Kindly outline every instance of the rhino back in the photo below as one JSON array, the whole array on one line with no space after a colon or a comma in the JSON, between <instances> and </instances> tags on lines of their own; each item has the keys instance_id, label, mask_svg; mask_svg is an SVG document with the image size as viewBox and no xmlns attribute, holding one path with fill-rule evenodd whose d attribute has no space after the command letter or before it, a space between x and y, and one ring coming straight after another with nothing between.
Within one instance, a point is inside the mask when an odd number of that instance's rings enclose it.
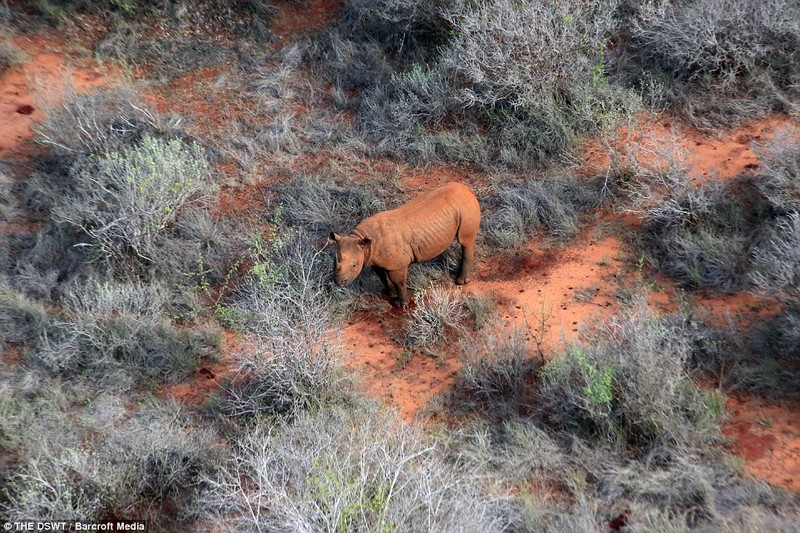
<instances>
[{"instance_id":1,"label":"rhino back","mask_svg":"<svg viewBox=\"0 0 800 533\"><path fill-rule=\"evenodd\" d=\"M460 184L452 183L445 186L423 194L398 208L380 213L363 221L357 228L364 234L369 236L375 241L374 260L375 264L387 268L432 259L446 250L454 239L460 226L465 223L474 225L476 233L480 215L477 200L470 189Z\"/></svg>"}]
</instances>

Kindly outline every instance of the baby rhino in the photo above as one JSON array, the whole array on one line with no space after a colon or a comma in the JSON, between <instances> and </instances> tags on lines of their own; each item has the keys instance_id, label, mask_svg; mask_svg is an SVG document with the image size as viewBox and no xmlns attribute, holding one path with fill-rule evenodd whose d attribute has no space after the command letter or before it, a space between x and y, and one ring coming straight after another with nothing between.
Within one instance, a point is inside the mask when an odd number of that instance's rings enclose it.
<instances>
[{"instance_id":1,"label":"baby rhino","mask_svg":"<svg viewBox=\"0 0 800 533\"><path fill-rule=\"evenodd\" d=\"M400 306L405 306L408 301L406 283L409 264L430 260L444 252L455 238L462 247L460 270L455 282L460 285L467 283L474 264L475 243L480 223L480 207L474 194L467 186L457 183L451 183L421 195L398 208L377 214L364 220L346 237L331 232L330 239L339 245L335 258L334 279L338 286L348 285L367 267L372 267L382 281L388 294L395 295Z\"/></svg>"}]
</instances>

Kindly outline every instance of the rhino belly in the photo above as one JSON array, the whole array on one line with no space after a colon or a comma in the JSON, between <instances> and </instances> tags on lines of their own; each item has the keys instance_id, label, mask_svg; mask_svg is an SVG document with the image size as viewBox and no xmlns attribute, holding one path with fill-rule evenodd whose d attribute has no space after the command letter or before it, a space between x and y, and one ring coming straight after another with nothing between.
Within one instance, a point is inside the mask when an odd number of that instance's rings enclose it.
<instances>
[{"instance_id":1,"label":"rhino belly","mask_svg":"<svg viewBox=\"0 0 800 533\"><path fill-rule=\"evenodd\" d=\"M437 231L430 231L429 227L427 231L422 231L415 235L414 242L410 244L414 254L414 262L420 262L427 261L436 257L444 252L450 245L455 237L455 230L450 228L444 230L436 228Z\"/></svg>"}]
</instances>

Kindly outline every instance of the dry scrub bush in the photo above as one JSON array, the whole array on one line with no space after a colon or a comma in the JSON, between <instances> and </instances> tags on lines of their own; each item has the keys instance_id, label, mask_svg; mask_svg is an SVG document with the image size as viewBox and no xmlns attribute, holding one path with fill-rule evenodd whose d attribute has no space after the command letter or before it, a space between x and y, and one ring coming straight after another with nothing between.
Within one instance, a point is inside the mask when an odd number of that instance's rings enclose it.
<instances>
[{"instance_id":1,"label":"dry scrub bush","mask_svg":"<svg viewBox=\"0 0 800 533\"><path fill-rule=\"evenodd\" d=\"M565 152L585 132L606 127L635 103L624 90L615 90L606 79L604 49L614 27L612 18L617 2L560 0L543 5L537 2L462 2L450 3L391 0L374 7L373 2L349 2L336 30L326 35L321 49L323 62L342 92L355 90L360 129L380 153L399 153L415 161L440 160L479 165L498 165L519 169L547 156Z\"/></svg>"},{"instance_id":2,"label":"dry scrub bush","mask_svg":"<svg viewBox=\"0 0 800 533\"><path fill-rule=\"evenodd\" d=\"M428 288L414 294L414 302L415 306L404 326L403 343L407 348L415 350L430 349L443 343L450 336L456 334L464 328L463 322L466 317L465 299L459 290L431 284Z\"/></svg>"},{"instance_id":3,"label":"dry scrub bush","mask_svg":"<svg viewBox=\"0 0 800 533\"><path fill-rule=\"evenodd\" d=\"M14 343L19 344L28 342L47 335L53 319L42 302L30 298L14 289L4 280L0 279L0 348L4 348L7 343Z\"/></svg>"},{"instance_id":4,"label":"dry scrub bush","mask_svg":"<svg viewBox=\"0 0 800 533\"><path fill-rule=\"evenodd\" d=\"M499 396L486 403L486 419L473 419L448 435L448 455L470 470L486 472L502 482L525 487L555 487L564 498L557 501L537 497L539 491L523 492L515 502L512 529L538 531L596 531L608 529L608 523L625 512L629 529L652 531L719 530L735 524L768 523L783 531L798 513L797 503L790 494L740 475L723 451L719 424L723 398L700 391L688 374L690 362L708 331L692 317L681 315L662 317L650 313L643 298L606 323L582 332L580 340L537 372L533 372L522 387L532 397L523 415L507 409L498 424L496 411L514 403L502 404Z\"/></svg>"},{"instance_id":5,"label":"dry scrub bush","mask_svg":"<svg viewBox=\"0 0 800 533\"><path fill-rule=\"evenodd\" d=\"M287 223L298 226L318 236L327 236L331 231L346 234L365 218L387 209L385 201L370 184L358 184L353 183L337 184L328 176L304 176L291 182L280 190L281 215Z\"/></svg>"},{"instance_id":6,"label":"dry scrub bush","mask_svg":"<svg viewBox=\"0 0 800 533\"><path fill-rule=\"evenodd\" d=\"M310 48L306 42L294 42L267 56L242 58L242 68L246 73L239 76L220 77L212 88L235 112L230 113L231 119L226 131L215 140L238 164L244 172L244 179L257 179L265 167L284 167L292 162L305 164L307 155L313 153L315 159L323 149L334 160L345 160L351 162L367 151L364 142L354 133L352 119L335 108L332 101L338 92L330 94L323 79L307 64L306 57Z\"/></svg>"},{"instance_id":7,"label":"dry scrub bush","mask_svg":"<svg viewBox=\"0 0 800 533\"><path fill-rule=\"evenodd\" d=\"M733 89L741 81L767 66L777 69L773 74L785 76L798 75L790 69L797 62L797 48L800 43L800 33L794 23L800 13L796 4L785 0L767 0L759 3L742 0L701 0L692 3L670 2L644 2L635 19L633 35L647 49L648 57L663 65L676 75L691 80L707 75L713 76L723 89ZM776 81L786 83L792 79L779 77Z\"/></svg>"},{"instance_id":8,"label":"dry scrub bush","mask_svg":"<svg viewBox=\"0 0 800 533\"><path fill-rule=\"evenodd\" d=\"M345 305L328 289L330 266L321 250L316 251L307 235L282 228L281 233L262 253L235 293L228 309L237 325L254 337L254 347L241 354L240 374L227 388L227 396L223 401L223 410L234 416L250 416L260 413L290 418L303 411L334 404L346 395L350 384L338 364L342 352L334 321Z\"/></svg>"},{"instance_id":9,"label":"dry scrub bush","mask_svg":"<svg viewBox=\"0 0 800 533\"><path fill-rule=\"evenodd\" d=\"M269 424L259 420L238 442L234 453L217 475L206 480L208 488L198 505L198 512L224 530L320 531L497 531L507 526L502 504L493 494L491 482L468 470L452 465L425 435L391 415L370 406L350 410L330 409L304 414L290 424Z\"/></svg>"},{"instance_id":10,"label":"dry scrub bush","mask_svg":"<svg viewBox=\"0 0 800 533\"><path fill-rule=\"evenodd\" d=\"M640 242L660 269L671 276L685 287L725 292L734 292L752 285L778 289L770 283L791 284L797 260L793 247L792 222L796 204L797 143L791 132L777 132L774 142L755 147L763 163L761 175L752 180L741 180L737 187L726 185L714 178L697 181L684 164L685 154L675 148L675 144L660 152L650 147L653 141L649 139L644 149L640 147L617 159L613 173L628 176L620 188L626 197L621 209L641 216L644 221ZM646 163L648 153L657 163Z\"/></svg>"},{"instance_id":11,"label":"dry scrub bush","mask_svg":"<svg viewBox=\"0 0 800 533\"><path fill-rule=\"evenodd\" d=\"M142 105L130 85L84 94L69 93L61 107L48 109L43 123L39 125L40 140L51 147L51 151L24 186L21 196L28 208L48 212L53 220L32 239L19 240L17 272L26 273L25 288L50 297L59 290L50 282L53 275L58 282L95 274L125 279L167 279L177 286L203 261L211 279L219 280L228 269L231 259L242 246L240 228L235 233L223 222L214 222L205 210L216 195L217 185L212 179L209 152L178 129L181 120L160 115Z\"/></svg>"},{"instance_id":12,"label":"dry scrub bush","mask_svg":"<svg viewBox=\"0 0 800 533\"><path fill-rule=\"evenodd\" d=\"M3 41L0 41L0 74L22 62L24 58L23 53L19 48L4 39ZM2 20L0 20L0 29L5 30Z\"/></svg>"},{"instance_id":13,"label":"dry scrub bush","mask_svg":"<svg viewBox=\"0 0 800 533\"><path fill-rule=\"evenodd\" d=\"M665 150L654 147L656 139L647 139L644 148L636 148L616 162L617 167L613 172L627 177L618 186L624 197L620 210L640 215L644 222L641 233L637 238L656 266L684 287L722 292L734 292L748 285L749 252L758 228L756 195L738 195L713 177L698 184L685 165L685 153L678 149L674 140ZM656 162L647 162L652 157Z\"/></svg>"},{"instance_id":14,"label":"dry scrub bush","mask_svg":"<svg viewBox=\"0 0 800 533\"><path fill-rule=\"evenodd\" d=\"M73 167L70 173L72 194L64 195L57 200L51 211L53 220L78 226L90 236L99 256L109 259L120 259L131 253L146 261L152 261L157 239L189 203L212 193L209 165L202 150L195 145L186 145L177 140L164 141L151 137L144 137L139 142L120 151L110 151Z\"/></svg>"},{"instance_id":15,"label":"dry scrub bush","mask_svg":"<svg viewBox=\"0 0 800 533\"><path fill-rule=\"evenodd\" d=\"M531 347L527 336L528 330L518 327L503 330L498 323L475 335L465 337L461 342L461 366L458 370L450 404L457 409L478 409L487 416L493 418L518 414L526 407L525 402L533 378L541 363Z\"/></svg>"},{"instance_id":16,"label":"dry scrub bush","mask_svg":"<svg viewBox=\"0 0 800 533\"><path fill-rule=\"evenodd\" d=\"M558 176L540 180L528 179L508 182L500 186L498 192L487 200L484 226L488 233L489 243L504 247L520 247L542 228L549 235L560 241L568 241L578 234L581 215L591 208L599 206L601 200L600 181L581 181L569 176Z\"/></svg>"},{"instance_id":17,"label":"dry scrub bush","mask_svg":"<svg viewBox=\"0 0 800 533\"><path fill-rule=\"evenodd\" d=\"M788 531L787 527L798 513L798 509L790 494L765 483L736 475L730 463L721 457L714 462L700 460L696 455L676 456L669 465L656 465L633 461L604 466L602 476L602 496L607 502L624 501L631 502L631 519L629 523L635 530L654 531L685 531L690 530L749 531L748 525L757 524L762 520L773 526L775 531Z\"/></svg>"},{"instance_id":18,"label":"dry scrub bush","mask_svg":"<svg viewBox=\"0 0 800 533\"><path fill-rule=\"evenodd\" d=\"M727 372L734 387L754 392L772 398L800 398L800 377L796 370L796 365L800 358L800 311L796 298L788 309L756 325L747 341L740 349L739 356L731 358L729 354L721 354L719 358L722 362L720 374Z\"/></svg>"},{"instance_id":19,"label":"dry scrub bush","mask_svg":"<svg viewBox=\"0 0 800 533\"><path fill-rule=\"evenodd\" d=\"M219 340L211 329L182 330L174 325L167 314L170 292L165 286L154 283L150 285L128 284L91 280L84 284L76 284L66 289L61 303L65 306L63 318L51 318L46 327L38 327L39 331L30 331L27 341L34 343L31 358L52 372L66 376L84 375L99 384L126 387L147 381L174 382L187 378L195 370L197 361L212 354Z\"/></svg>"},{"instance_id":20,"label":"dry scrub bush","mask_svg":"<svg viewBox=\"0 0 800 533\"><path fill-rule=\"evenodd\" d=\"M38 383L34 393L25 393L6 382L0 391L0 408L5 415L0 422L1 433L7 436L0 445L5 452L14 454L16 461L5 466L0 476L5 480L5 488L0 498L0 511L8 520L30 520L32 516L42 520L99 520L112 516L118 518L145 518L158 523L167 520L160 512L161 507L171 507L180 513L186 497L190 497L202 471L209 471L217 446L210 430L198 429L198 422L175 403L150 400L132 408L126 400L109 392L97 393L88 383L78 380L68 386L57 381L43 380Z\"/></svg>"},{"instance_id":21,"label":"dry scrub bush","mask_svg":"<svg viewBox=\"0 0 800 533\"><path fill-rule=\"evenodd\" d=\"M141 141L145 136L160 137L177 137L181 135L181 120L174 116L164 116L156 112L143 102L131 85L100 89L90 93L77 93L73 86L67 84L60 99L61 104L56 106L47 98L44 103L44 120L36 126L39 141L51 147L58 156L71 159L84 155L95 155L122 150Z\"/></svg>"},{"instance_id":22,"label":"dry scrub bush","mask_svg":"<svg viewBox=\"0 0 800 533\"><path fill-rule=\"evenodd\" d=\"M453 429L443 441L448 448L448 455L457 458L459 465L473 472L493 472L500 475L503 479L521 482L530 479L532 475L552 476L554 480L562 476L568 467L569 460L558 440L542 425L528 417L511 417L502 421L485 425L477 423L467 424Z\"/></svg>"},{"instance_id":23,"label":"dry scrub bush","mask_svg":"<svg viewBox=\"0 0 800 533\"><path fill-rule=\"evenodd\" d=\"M713 178L703 185L697 184L690 172L687 162L688 153L679 146L680 139L673 134L666 138L655 136L646 136L642 139L625 138L618 141L624 143L624 150L609 146L611 163L606 178L618 180L618 187L623 196L620 208L623 212L636 214L655 226L684 226L694 223L709 212L713 203L719 202L722 195L721 183Z\"/></svg>"},{"instance_id":24,"label":"dry scrub bush","mask_svg":"<svg viewBox=\"0 0 800 533\"><path fill-rule=\"evenodd\" d=\"M643 69L670 86L675 101L696 125L710 129L719 124L730 124L775 110L789 111L795 106L800 70L800 32L795 21L800 17L800 8L795 1L769 0L759 2L748 0L704 0L684 2L669 1L641 2L630 19L632 40L629 49Z\"/></svg>"},{"instance_id":25,"label":"dry scrub bush","mask_svg":"<svg viewBox=\"0 0 800 533\"><path fill-rule=\"evenodd\" d=\"M473 9L453 10L445 15L453 27L455 36L443 59L448 78L459 81L455 98L458 105L466 109L476 108L513 115L513 111L524 111L543 126L550 126L548 143L561 136L566 139L585 128L597 127L598 111L607 111L596 107L605 104L603 91L608 89L605 79L603 49L614 26L613 17L618 2L611 0L580 2L561 0L545 5L538 2L517 3L504 0L499 2L476 3Z\"/></svg>"},{"instance_id":26,"label":"dry scrub bush","mask_svg":"<svg viewBox=\"0 0 800 533\"><path fill-rule=\"evenodd\" d=\"M756 184L760 192L773 208L780 213L784 213L792 211L800 211L800 129L794 128L777 130L773 139L769 142L762 144L754 143L753 149L759 157L761 166Z\"/></svg>"},{"instance_id":27,"label":"dry scrub bush","mask_svg":"<svg viewBox=\"0 0 800 533\"><path fill-rule=\"evenodd\" d=\"M17 201L13 191L14 183L12 179L0 168L0 222L9 222L16 214L16 205Z\"/></svg>"},{"instance_id":28,"label":"dry scrub bush","mask_svg":"<svg viewBox=\"0 0 800 533\"><path fill-rule=\"evenodd\" d=\"M653 314L642 298L606 323L597 326L591 333L593 342L568 345L564 354L555 358L544 367L538 404L549 421L559 428L577 427L586 436L608 442L620 442L642 457L670 460L690 450L701 451L719 439L718 418L723 408L718 397L699 390L687 373L687 364L692 353L692 338L685 316L660 317Z\"/></svg>"},{"instance_id":29,"label":"dry scrub bush","mask_svg":"<svg viewBox=\"0 0 800 533\"><path fill-rule=\"evenodd\" d=\"M758 289L768 292L781 292L786 293L800 305L800 213L796 211L778 218L761 245L756 247L753 251L754 270L751 274L751 278Z\"/></svg>"},{"instance_id":30,"label":"dry scrub bush","mask_svg":"<svg viewBox=\"0 0 800 533\"><path fill-rule=\"evenodd\" d=\"M796 361L800 360L800 314L796 302L789 300L786 307L780 306L770 317L754 319L745 333L729 318L723 327L699 314L692 318L691 339L693 350L691 366L717 382L720 389L727 391L741 390L769 398L792 398L800 396L800 376L795 370Z\"/></svg>"}]
</instances>

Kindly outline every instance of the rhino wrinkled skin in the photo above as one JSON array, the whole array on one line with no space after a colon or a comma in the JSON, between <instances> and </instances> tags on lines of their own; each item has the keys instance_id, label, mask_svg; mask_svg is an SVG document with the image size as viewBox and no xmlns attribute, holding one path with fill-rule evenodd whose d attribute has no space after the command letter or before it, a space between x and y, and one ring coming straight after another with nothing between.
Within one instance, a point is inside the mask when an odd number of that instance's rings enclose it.
<instances>
[{"instance_id":1,"label":"rhino wrinkled skin","mask_svg":"<svg viewBox=\"0 0 800 533\"><path fill-rule=\"evenodd\" d=\"M409 264L432 259L446 250L455 238L462 247L460 270L455 284L467 284L474 265L475 242L480 224L480 207L474 194L465 184L451 183L418 196L400 207L379 213L364 220L346 237L331 232L330 237L338 246L335 258L334 279L338 286L347 286L366 268L370 267L378 274L388 294L395 295L400 306L405 306L408 301L406 283Z\"/></svg>"}]
</instances>

